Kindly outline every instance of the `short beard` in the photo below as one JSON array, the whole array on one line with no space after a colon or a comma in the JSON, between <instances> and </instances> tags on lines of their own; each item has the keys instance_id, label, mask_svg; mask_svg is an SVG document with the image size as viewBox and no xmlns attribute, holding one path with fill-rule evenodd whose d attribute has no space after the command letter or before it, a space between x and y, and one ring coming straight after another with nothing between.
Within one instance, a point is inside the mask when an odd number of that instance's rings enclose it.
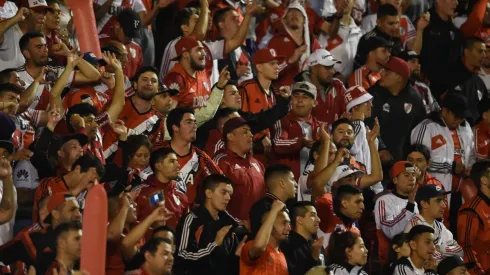
<instances>
[{"instance_id":1,"label":"short beard","mask_svg":"<svg viewBox=\"0 0 490 275\"><path fill-rule=\"evenodd\" d=\"M482 63L482 67L485 68L490 68L490 61L486 62L485 61Z\"/></svg>"},{"instance_id":2,"label":"short beard","mask_svg":"<svg viewBox=\"0 0 490 275\"><path fill-rule=\"evenodd\" d=\"M199 64L192 59L190 61L190 65L193 70L197 71L201 71L205 69L205 65L203 65Z\"/></svg>"},{"instance_id":3,"label":"short beard","mask_svg":"<svg viewBox=\"0 0 490 275\"><path fill-rule=\"evenodd\" d=\"M137 95L138 97L144 100L149 101L153 99L154 94L148 94L144 92L139 92L138 90Z\"/></svg>"}]
</instances>

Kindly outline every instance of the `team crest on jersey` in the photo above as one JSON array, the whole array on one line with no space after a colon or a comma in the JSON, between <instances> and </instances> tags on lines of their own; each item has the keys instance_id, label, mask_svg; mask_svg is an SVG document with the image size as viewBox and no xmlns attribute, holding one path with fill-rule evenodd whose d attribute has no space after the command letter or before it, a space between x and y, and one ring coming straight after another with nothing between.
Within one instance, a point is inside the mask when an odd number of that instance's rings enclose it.
<instances>
[{"instance_id":1,"label":"team crest on jersey","mask_svg":"<svg viewBox=\"0 0 490 275\"><path fill-rule=\"evenodd\" d=\"M130 48L130 53L132 57L132 58L136 58L136 50L132 48Z\"/></svg>"},{"instance_id":2,"label":"team crest on jersey","mask_svg":"<svg viewBox=\"0 0 490 275\"><path fill-rule=\"evenodd\" d=\"M406 34L406 29L404 27L400 27L400 33L402 36Z\"/></svg>"},{"instance_id":3,"label":"team crest on jersey","mask_svg":"<svg viewBox=\"0 0 490 275\"><path fill-rule=\"evenodd\" d=\"M174 194L172 194L175 202L177 205L180 205L181 203L179 198Z\"/></svg>"},{"instance_id":4,"label":"team crest on jersey","mask_svg":"<svg viewBox=\"0 0 490 275\"><path fill-rule=\"evenodd\" d=\"M279 17L276 13L272 13L270 16L271 23L272 22L274 22L279 19Z\"/></svg>"},{"instance_id":5,"label":"team crest on jersey","mask_svg":"<svg viewBox=\"0 0 490 275\"><path fill-rule=\"evenodd\" d=\"M404 105L404 109L407 114L409 114L411 112L412 108L412 104L410 103L405 103Z\"/></svg>"},{"instance_id":6,"label":"team crest on jersey","mask_svg":"<svg viewBox=\"0 0 490 275\"><path fill-rule=\"evenodd\" d=\"M385 103L382 107L383 111L388 112L389 114L390 110L390 105L387 103Z\"/></svg>"},{"instance_id":7,"label":"team crest on jersey","mask_svg":"<svg viewBox=\"0 0 490 275\"><path fill-rule=\"evenodd\" d=\"M189 91L189 93L195 93L195 89L194 88L190 88Z\"/></svg>"},{"instance_id":8,"label":"team crest on jersey","mask_svg":"<svg viewBox=\"0 0 490 275\"><path fill-rule=\"evenodd\" d=\"M273 49L269 49L271 55L274 57L276 56L276 51Z\"/></svg>"}]
</instances>

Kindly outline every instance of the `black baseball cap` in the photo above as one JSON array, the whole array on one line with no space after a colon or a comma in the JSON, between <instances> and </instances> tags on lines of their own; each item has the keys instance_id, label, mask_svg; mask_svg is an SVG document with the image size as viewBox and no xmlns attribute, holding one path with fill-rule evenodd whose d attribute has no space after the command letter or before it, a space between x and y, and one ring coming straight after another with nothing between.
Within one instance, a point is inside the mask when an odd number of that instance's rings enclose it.
<instances>
[{"instance_id":1,"label":"black baseball cap","mask_svg":"<svg viewBox=\"0 0 490 275\"><path fill-rule=\"evenodd\" d=\"M446 108L453 113L458 118L467 118L471 117L471 113L468 106L468 102L465 96L462 95L456 92L448 92L444 97L442 101L441 106L442 108Z\"/></svg>"},{"instance_id":2,"label":"black baseball cap","mask_svg":"<svg viewBox=\"0 0 490 275\"><path fill-rule=\"evenodd\" d=\"M74 139L79 141L81 147L82 147L88 143L88 138L86 135L79 133L74 133L76 134L72 134L56 137L55 136L51 142L48 152L48 155L52 157L57 157L57 153L64 144L69 141Z\"/></svg>"},{"instance_id":3,"label":"black baseball cap","mask_svg":"<svg viewBox=\"0 0 490 275\"><path fill-rule=\"evenodd\" d=\"M367 57L370 52L378 48L387 48L391 50L392 46L389 41L382 37L374 34L371 32L365 35L361 38L360 45L361 45L358 49L357 57L363 65L366 61Z\"/></svg>"},{"instance_id":4,"label":"black baseball cap","mask_svg":"<svg viewBox=\"0 0 490 275\"><path fill-rule=\"evenodd\" d=\"M449 191L445 191L439 186L431 184L425 184L418 189L416 195L415 200L418 204L421 201L428 201L432 198L442 195L446 195L452 193Z\"/></svg>"},{"instance_id":5,"label":"black baseball cap","mask_svg":"<svg viewBox=\"0 0 490 275\"><path fill-rule=\"evenodd\" d=\"M166 93L167 93L171 96L174 96L178 94L179 92L179 90L167 87L166 85L160 82L159 83L159 89L157 93L155 95Z\"/></svg>"},{"instance_id":6,"label":"black baseball cap","mask_svg":"<svg viewBox=\"0 0 490 275\"><path fill-rule=\"evenodd\" d=\"M140 17L136 12L129 8L126 8L121 11L118 16L118 21L121 26L126 37L130 38L141 38L141 25L142 25Z\"/></svg>"},{"instance_id":7,"label":"black baseball cap","mask_svg":"<svg viewBox=\"0 0 490 275\"><path fill-rule=\"evenodd\" d=\"M403 51L397 56L400 58L404 60L404 61L408 61L412 59L419 59L420 56L414 51Z\"/></svg>"},{"instance_id":8,"label":"black baseball cap","mask_svg":"<svg viewBox=\"0 0 490 275\"><path fill-rule=\"evenodd\" d=\"M465 266L467 269L471 269L475 266L475 262L464 263L463 259L461 257L457 256L451 256L447 257L438 264L437 271L439 275L445 275L452 271L453 269L461 266Z\"/></svg>"}]
</instances>

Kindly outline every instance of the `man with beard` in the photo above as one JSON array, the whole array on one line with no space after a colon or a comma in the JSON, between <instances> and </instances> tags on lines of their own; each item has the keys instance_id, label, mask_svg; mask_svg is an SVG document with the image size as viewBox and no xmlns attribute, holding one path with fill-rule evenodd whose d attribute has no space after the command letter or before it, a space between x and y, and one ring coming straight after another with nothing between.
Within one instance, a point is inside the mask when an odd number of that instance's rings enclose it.
<instances>
[{"instance_id":1,"label":"man with beard","mask_svg":"<svg viewBox=\"0 0 490 275\"><path fill-rule=\"evenodd\" d=\"M367 89L374 85L381 77L380 72L382 69L382 65L387 63L389 60L391 55L389 42L382 37L374 36L363 36L364 46L360 51L365 51L365 55L364 59L356 61L360 67L352 73L348 80L348 87L361 86L365 89Z\"/></svg>"},{"instance_id":2,"label":"man with beard","mask_svg":"<svg viewBox=\"0 0 490 275\"><path fill-rule=\"evenodd\" d=\"M171 148L176 155L180 166L179 178L177 180L177 188L186 194L190 205L195 203L196 198L201 199L202 191L202 184L205 177L214 174L223 174L220 169L207 154L192 145L196 138L197 127L193 108L178 107L169 112L166 121L166 126L172 139L161 144L159 147ZM202 200L197 202L202 204Z\"/></svg>"},{"instance_id":3,"label":"man with beard","mask_svg":"<svg viewBox=\"0 0 490 275\"><path fill-rule=\"evenodd\" d=\"M419 59L419 55L414 51L405 51L400 54L400 58L406 61L410 69L410 76L409 85L411 85L412 89L418 93L422 99L426 110L427 114L439 110L440 108L436 100L433 96L431 92L430 88L423 80L421 76L420 66Z\"/></svg>"},{"instance_id":4,"label":"man with beard","mask_svg":"<svg viewBox=\"0 0 490 275\"><path fill-rule=\"evenodd\" d=\"M40 32L44 23L48 6L45 0L33 1L22 0L16 2L20 4L16 14L13 17L0 21L0 71L9 68L16 68L23 65L25 62L24 56L22 54L22 50L19 46L19 41L24 34L30 32Z\"/></svg>"},{"instance_id":5,"label":"man with beard","mask_svg":"<svg viewBox=\"0 0 490 275\"><path fill-rule=\"evenodd\" d=\"M325 264L325 259L324 252L322 249L323 238L315 239L314 235L316 234L319 227L320 219L317 214L317 211L312 203L308 201L301 202L298 202L290 208L291 214L291 221L293 229L290 234L287 241L281 244L280 248L283 252L286 258L289 272L290 275L303 275L314 266Z\"/></svg>"},{"instance_id":6,"label":"man with beard","mask_svg":"<svg viewBox=\"0 0 490 275\"><path fill-rule=\"evenodd\" d=\"M137 205L137 215L139 220L143 220L150 215L157 205L152 205L150 201L157 197L156 203L160 203L160 196L163 196L165 208L172 213L172 217L165 224L175 229L180 218L186 214L188 210L188 204L187 197L182 191L177 188L176 180L178 179L180 171L180 165L176 155L171 148L161 148L152 152L150 158L150 166L153 172L142 185L137 186L133 191L139 191L139 194L135 201Z\"/></svg>"},{"instance_id":7,"label":"man with beard","mask_svg":"<svg viewBox=\"0 0 490 275\"><path fill-rule=\"evenodd\" d=\"M79 209L79 205L75 197L68 193L56 193L49 197L47 204L47 210L49 213L44 222L50 225L46 230L37 230L31 231L1 246L0 247L0 262L6 265L10 265L18 261L25 263L27 266L32 265L36 268L36 274L45 274L48 267L56 257L54 253L56 244L54 231L60 224L68 222L81 221L82 217ZM32 245L24 245L28 243Z\"/></svg>"},{"instance_id":8,"label":"man with beard","mask_svg":"<svg viewBox=\"0 0 490 275\"><path fill-rule=\"evenodd\" d=\"M304 71L295 77L295 82L306 81L312 83L318 91L317 102L312 111L312 115L317 119L330 125L335 121L335 117L340 117L345 111L345 105L344 101L345 87L341 80L334 78L335 71L334 66L337 64L341 64L343 62L337 60L331 53L324 49L317 50L309 56L308 61L309 71Z\"/></svg>"},{"instance_id":9,"label":"man with beard","mask_svg":"<svg viewBox=\"0 0 490 275\"><path fill-rule=\"evenodd\" d=\"M469 124L465 119L469 114L469 109L467 101L465 97L459 94L453 93L449 93L445 97L441 104L442 110L438 112L431 113L428 118L423 121L412 130L411 139L412 144L423 144L431 150L431 165L429 169L432 175L438 179L443 185L445 190L456 193L448 195L450 215L450 227L455 233L457 213L461 204L461 196L459 191L459 187L463 179L476 159L473 138L473 133Z\"/></svg>"},{"instance_id":10,"label":"man with beard","mask_svg":"<svg viewBox=\"0 0 490 275\"><path fill-rule=\"evenodd\" d=\"M39 85L34 95L34 99L29 108L40 110L46 110L48 106L53 83L56 79L60 78L64 71L64 67L51 67L49 71L43 68L48 64L48 50L46 40L43 34L39 32L29 32L22 36L19 42L19 46L26 60L25 64L17 69L20 79L25 83L26 87L31 85L37 77L43 78L39 74L45 74L44 79L46 83ZM98 82L101 76L98 70L85 60L81 59L76 65L79 70L73 70L69 75L68 80L62 88L71 86L71 84L84 84ZM69 57L72 52L63 44L58 44L64 46L58 50L52 52L55 54Z\"/></svg>"},{"instance_id":11,"label":"man with beard","mask_svg":"<svg viewBox=\"0 0 490 275\"><path fill-rule=\"evenodd\" d=\"M231 180L234 185L234 194L232 195L228 210L232 215L248 225L250 224L249 217L249 212L253 204L264 196L266 189L264 181L264 175L265 169L263 165L252 156L252 140L253 136L249 123L239 116L228 120L223 127L223 136L226 149L223 153L217 155L214 160L226 176Z\"/></svg>"},{"instance_id":12,"label":"man with beard","mask_svg":"<svg viewBox=\"0 0 490 275\"><path fill-rule=\"evenodd\" d=\"M204 181L203 186L204 200L202 204L183 217L179 222L176 229L177 234L176 239L175 264L173 272L177 275L191 274L216 275L223 275L234 274L238 264L238 254L243 245L239 240L237 234L228 234L230 231L235 232L239 232L240 221L231 216L226 210L228 204L234 191L230 180L224 176L220 175L210 175Z\"/></svg>"},{"instance_id":13,"label":"man with beard","mask_svg":"<svg viewBox=\"0 0 490 275\"><path fill-rule=\"evenodd\" d=\"M118 118L122 121L129 131L129 135L137 135L152 129L158 119L157 113L152 107L152 100L158 89L158 72L156 68L152 67L142 67L137 73L134 78L135 82L134 83L135 94L127 98L123 109L120 113ZM118 148L118 134L111 130L106 133L103 139L103 146L104 156L107 160Z\"/></svg>"},{"instance_id":14,"label":"man with beard","mask_svg":"<svg viewBox=\"0 0 490 275\"><path fill-rule=\"evenodd\" d=\"M310 34L308 26L308 16L303 6L297 2L291 2L287 8L282 19L283 25L279 32L272 38L268 44L268 48L274 49L278 55L285 57L285 63L280 63L280 74L278 79L274 83L275 86L288 86L292 84L294 76L301 72L303 68L307 65L307 60L311 53L321 48L320 44L313 34Z\"/></svg>"},{"instance_id":15,"label":"man with beard","mask_svg":"<svg viewBox=\"0 0 490 275\"><path fill-rule=\"evenodd\" d=\"M471 116L467 117L468 121L473 125L478 119L480 114L478 109L478 105L480 101L489 97L485 84L478 74L482 66L483 61L486 55L486 46L483 40L475 37L471 37L465 40L463 48L464 50L462 59L458 61L456 65L452 67L446 77L448 91L458 93L463 95L467 98L469 109Z\"/></svg>"},{"instance_id":16,"label":"man with beard","mask_svg":"<svg viewBox=\"0 0 490 275\"><path fill-rule=\"evenodd\" d=\"M200 108L205 106L210 94L211 90L210 76L205 69L206 59L206 53L202 43L192 36L180 39L176 44L177 57L173 59L179 61L165 76L163 80L164 84L171 89L175 89L179 91L178 95L173 97L173 107L183 107Z\"/></svg>"},{"instance_id":17,"label":"man with beard","mask_svg":"<svg viewBox=\"0 0 490 275\"><path fill-rule=\"evenodd\" d=\"M360 178L356 185L363 189L372 186L383 179L381 164L377 150L376 139L379 133L379 124L377 123L366 135L369 145L371 164L371 173ZM354 144L354 125L348 118L343 118L336 121L332 126L332 140L337 149L344 148L348 150L351 150ZM365 164L359 162L350 154L344 157L343 161L345 165L350 165L362 171L366 171Z\"/></svg>"}]
</instances>

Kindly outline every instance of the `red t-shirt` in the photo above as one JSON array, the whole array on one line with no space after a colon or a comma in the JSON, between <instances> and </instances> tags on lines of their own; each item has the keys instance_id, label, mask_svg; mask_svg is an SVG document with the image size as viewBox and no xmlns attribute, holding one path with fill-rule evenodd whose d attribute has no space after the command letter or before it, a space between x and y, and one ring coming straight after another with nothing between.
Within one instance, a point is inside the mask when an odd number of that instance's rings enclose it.
<instances>
[{"instance_id":1,"label":"red t-shirt","mask_svg":"<svg viewBox=\"0 0 490 275\"><path fill-rule=\"evenodd\" d=\"M268 243L266 249L259 258L254 260L250 259L249 252L250 248L254 242L249 240L242 249L240 259L240 275L287 275L288 273L286 258L282 252L274 249Z\"/></svg>"}]
</instances>

